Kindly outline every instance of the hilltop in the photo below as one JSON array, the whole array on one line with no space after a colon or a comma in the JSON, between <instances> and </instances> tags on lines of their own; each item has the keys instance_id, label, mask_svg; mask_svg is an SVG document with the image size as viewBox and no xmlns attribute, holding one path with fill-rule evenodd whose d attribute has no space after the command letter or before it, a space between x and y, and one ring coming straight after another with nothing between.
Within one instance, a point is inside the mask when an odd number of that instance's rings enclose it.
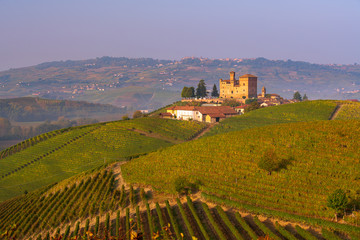
<instances>
[{"instance_id":1,"label":"hilltop","mask_svg":"<svg viewBox=\"0 0 360 240\"><path fill-rule=\"evenodd\" d=\"M130 106L145 109L155 109L180 99L180 90L185 86L196 86L200 79L204 79L209 89L229 72L234 71L240 73L250 73L259 77L258 92L264 84L270 92L277 93L286 98L291 98L295 90L305 93L312 99L324 98L339 99L359 98L360 72L360 65L323 65L297 61L268 60L264 58L250 59L219 59L185 58L179 61L159 60L144 58L131 59L122 57L121 58L103 57L90 60L50 62L24 68L14 69L0 72L0 97L5 98L33 95L56 99L69 99L111 104L117 106Z\"/></svg>"}]
</instances>

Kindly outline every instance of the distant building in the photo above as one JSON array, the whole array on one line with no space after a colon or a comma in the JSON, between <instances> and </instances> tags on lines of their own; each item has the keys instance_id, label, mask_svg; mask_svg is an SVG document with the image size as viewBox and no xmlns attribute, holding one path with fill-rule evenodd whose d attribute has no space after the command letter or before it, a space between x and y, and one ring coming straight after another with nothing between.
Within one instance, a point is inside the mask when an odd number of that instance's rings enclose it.
<instances>
[{"instance_id":1,"label":"distant building","mask_svg":"<svg viewBox=\"0 0 360 240\"><path fill-rule=\"evenodd\" d=\"M193 120L203 122L213 123L218 122L221 120L238 114L232 107L226 106L203 106L199 107L193 106L175 106L167 109L167 113L171 113L173 117L182 120Z\"/></svg>"},{"instance_id":2,"label":"distant building","mask_svg":"<svg viewBox=\"0 0 360 240\"><path fill-rule=\"evenodd\" d=\"M257 96L257 77L253 75L249 74L244 75L238 78L240 79L238 80L235 79L235 72L231 71L233 72L230 72L230 79L226 80L220 79L220 84L219 82L220 88L219 97L222 98L247 99L250 98L256 98Z\"/></svg>"}]
</instances>

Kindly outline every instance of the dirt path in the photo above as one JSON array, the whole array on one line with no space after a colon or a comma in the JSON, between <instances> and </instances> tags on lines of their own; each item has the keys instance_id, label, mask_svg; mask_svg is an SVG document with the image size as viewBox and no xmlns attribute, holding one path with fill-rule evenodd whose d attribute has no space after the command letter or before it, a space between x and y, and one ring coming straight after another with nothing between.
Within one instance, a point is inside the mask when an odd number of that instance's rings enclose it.
<instances>
[{"instance_id":1,"label":"dirt path","mask_svg":"<svg viewBox=\"0 0 360 240\"><path fill-rule=\"evenodd\" d=\"M334 110L329 119L329 120L333 120L336 119L337 115L338 115L339 111L342 107L342 105L337 105Z\"/></svg>"},{"instance_id":2,"label":"dirt path","mask_svg":"<svg viewBox=\"0 0 360 240\"><path fill-rule=\"evenodd\" d=\"M211 123L213 124L209 124L202 132L192 139L190 140L195 140L200 138L201 137L206 133L210 131L211 129L212 128L217 124L219 123Z\"/></svg>"}]
</instances>

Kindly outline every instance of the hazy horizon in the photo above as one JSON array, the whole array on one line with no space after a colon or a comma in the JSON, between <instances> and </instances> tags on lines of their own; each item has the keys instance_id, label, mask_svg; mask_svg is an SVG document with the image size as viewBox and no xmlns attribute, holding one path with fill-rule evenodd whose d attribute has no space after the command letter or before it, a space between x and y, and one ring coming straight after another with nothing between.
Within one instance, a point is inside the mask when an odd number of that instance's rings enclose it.
<instances>
[{"instance_id":1,"label":"hazy horizon","mask_svg":"<svg viewBox=\"0 0 360 240\"><path fill-rule=\"evenodd\" d=\"M344 2L330 0L291 2L283 0L268 2L263 0L253 1L192 1L170 2L161 0L147 1L117 1L113 0L101 1L48 1L34 0L30 2L22 0L16 1L0 0L0 21L5 24L0 25L0 71L9 69L35 65L43 62L87 59L105 56L134 58L141 57L176 60L189 56L211 58L253 58L262 57L273 60L284 60L303 61L322 64L349 64L360 63L360 32L355 23L360 21L360 0L352 0Z\"/></svg>"}]
</instances>

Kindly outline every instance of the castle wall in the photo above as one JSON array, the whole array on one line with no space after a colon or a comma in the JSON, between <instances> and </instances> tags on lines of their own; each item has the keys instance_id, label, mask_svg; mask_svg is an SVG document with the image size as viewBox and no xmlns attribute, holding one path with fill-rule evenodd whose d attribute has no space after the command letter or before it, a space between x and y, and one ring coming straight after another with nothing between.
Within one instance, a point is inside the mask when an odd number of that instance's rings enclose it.
<instances>
[{"instance_id":1,"label":"castle wall","mask_svg":"<svg viewBox=\"0 0 360 240\"><path fill-rule=\"evenodd\" d=\"M232 72L230 74L230 79L228 80L224 80L220 79L219 85L220 89L219 96L221 98L231 98L240 99L257 97L257 77L252 75L245 75L240 77L238 81L234 79L236 73Z\"/></svg>"}]
</instances>

